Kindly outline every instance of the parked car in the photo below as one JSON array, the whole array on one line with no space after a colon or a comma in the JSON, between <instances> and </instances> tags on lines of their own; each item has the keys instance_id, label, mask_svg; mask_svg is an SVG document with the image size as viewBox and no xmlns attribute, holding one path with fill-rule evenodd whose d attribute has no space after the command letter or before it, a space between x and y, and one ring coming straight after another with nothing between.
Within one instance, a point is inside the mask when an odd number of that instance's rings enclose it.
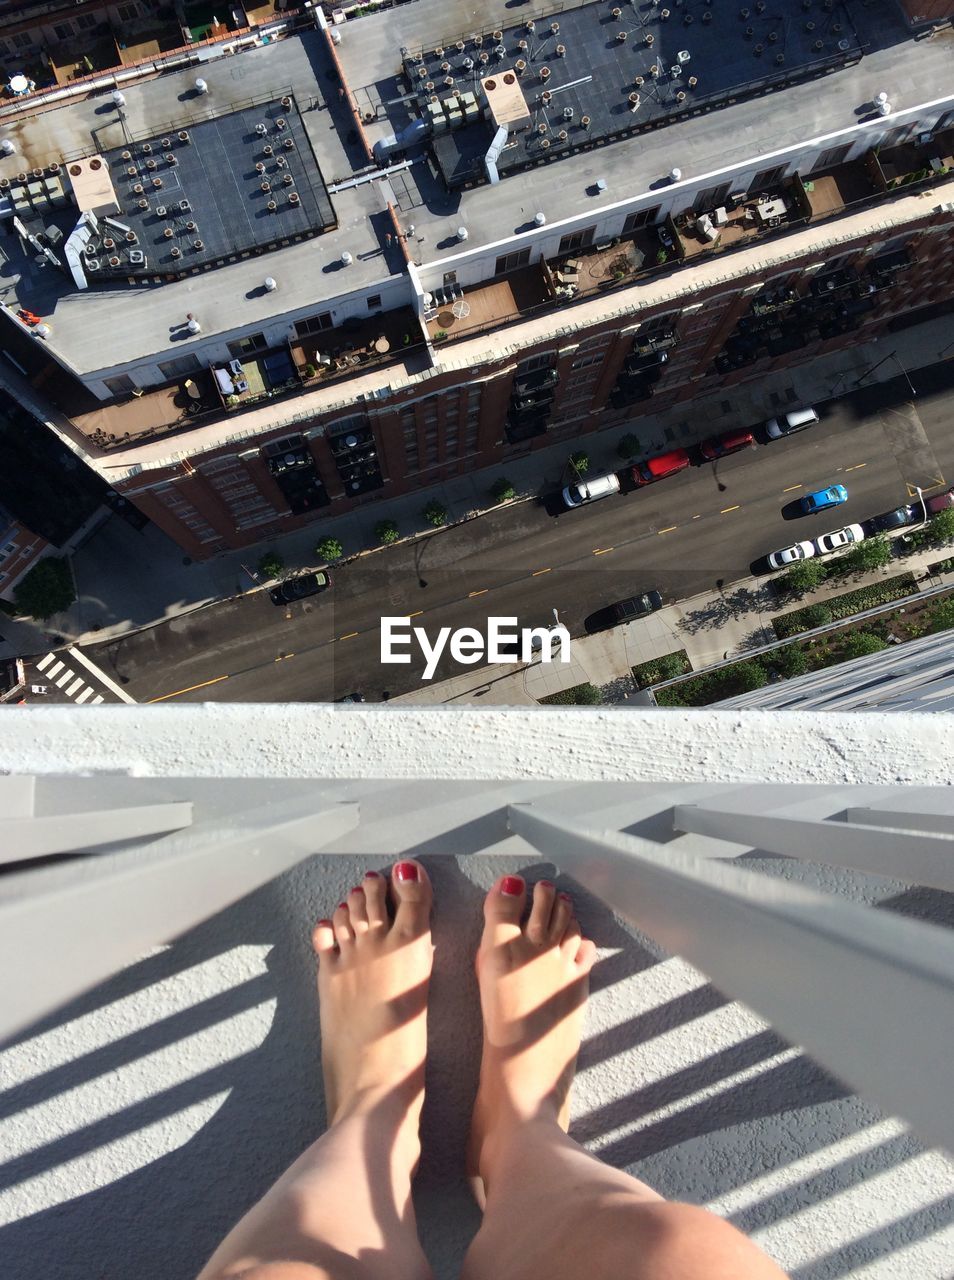
<instances>
[{"instance_id":1,"label":"parked car","mask_svg":"<svg viewBox=\"0 0 954 1280\"><path fill-rule=\"evenodd\" d=\"M611 607L616 621L620 623L630 621L640 617L646 616L662 608L663 602L661 595L654 589L616 603Z\"/></svg>"},{"instance_id":2,"label":"parked car","mask_svg":"<svg viewBox=\"0 0 954 1280\"><path fill-rule=\"evenodd\" d=\"M810 541L801 541L772 553L767 558L768 567L776 570L786 568L799 561L814 557L816 553L815 545Z\"/></svg>"},{"instance_id":3,"label":"parked car","mask_svg":"<svg viewBox=\"0 0 954 1280\"><path fill-rule=\"evenodd\" d=\"M795 433L813 425L819 421L819 416L814 408L807 408L794 411L769 419L765 424L765 433L769 439L778 439Z\"/></svg>"},{"instance_id":4,"label":"parked car","mask_svg":"<svg viewBox=\"0 0 954 1280\"><path fill-rule=\"evenodd\" d=\"M954 487L942 493L925 499L925 504L928 516L936 515L942 511L954 506ZM915 511L920 511L920 500L913 505Z\"/></svg>"},{"instance_id":5,"label":"parked car","mask_svg":"<svg viewBox=\"0 0 954 1280\"><path fill-rule=\"evenodd\" d=\"M327 590L331 585L331 575L326 571L319 571L286 579L268 593L274 605L285 605L293 602Z\"/></svg>"},{"instance_id":6,"label":"parked car","mask_svg":"<svg viewBox=\"0 0 954 1280\"><path fill-rule=\"evenodd\" d=\"M620 481L615 472L586 481L577 481L565 487L562 491L563 501L568 508L574 508L595 500L620 492Z\"/></svg>"},{"instance_id":7,"label":"parked car","mask_svg":"<svg viewBox=\"0 0 954 1280\"><path fill-rule=\"evenodd\" d=\"M660 480L689 467L690 461L688 453L683 449L677 449L668 453L654 457L643 463L633 466L632 475L636 485L641 486Z\"/></svg>"},{"instance_id":8,"label":"parked car","mask_svg":"<svg viewBox=\"0 0 954 1280\"><path fill-rule=\"evenodd\" d=\"M703 458L710 461L747 448L755 446L755 440L751 431L745 430L735 430L711 437L703 441L700 446L700 451Z\"/></svg>"},{"instance_id":9,"label":"parked car","mask_svg":"<svg viewBox=\"0 0 954 1280\"><path fill-rule=\"evenodd\" d=\"M920 503L902 506L890 511L873 517L867 522L871 527L872 533L884 533L893 531L909 525L922 518Z\"/></svg>"},{"instance_id":10,"label":"parked car","mask_svg":"<svg viewBox=\"0 0 954 1280\"><path fill-rule=\"evenodd\" d=\"M842 504L847 501L848 495L847 488L839 483L823 489L810 492L800 498L800 506L803 514L814 514Z\"/></svg>"},{"instance_id":11,"label":"parked car","mask_svg":"<svg viewBox=\"0 0 954 1280\"><path fill-rule=\"evenodd\" d=\"M361 692L355 691L335 700L339 704L354 704L363 703L367 700Z\"/></svg>"},{"instance_id":12,"label":"parked car","mask_svg":"<svg viewBox=\"0 0 954 1280\"><path fill-rule=\"evenodd\" d=\"M828 554L864 540L866 535L861 525L857 524L851 524L841 529L822 535L815 539L815 543L817 554L822 555Z\"/></svg>"}]
</instances>

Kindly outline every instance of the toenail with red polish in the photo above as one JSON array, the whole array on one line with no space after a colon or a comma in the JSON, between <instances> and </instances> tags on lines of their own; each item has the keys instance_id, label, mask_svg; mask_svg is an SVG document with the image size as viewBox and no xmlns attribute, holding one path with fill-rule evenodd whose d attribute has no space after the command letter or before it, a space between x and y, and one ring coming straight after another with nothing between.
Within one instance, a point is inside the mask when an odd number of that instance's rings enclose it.
<instances>
[{"instance_id":1,"label":"toenail with red polish","mask_svg":"<svg viewBox=\"0 0 954 1280\"><path fill-rule=\"evenodd\" d=\"M537 883L545 887L554 888L553 882L546 880L541 880Z\"/></svg>"},{"instance_id":2,"label":"toenail with red polish","mask_svg":"<svg viewBox=\"0 0 954 1280\"><path fill-rule=\"evenodd\" d=\"M347 903L342 901L339 905L338 909L341 910L347 910Z\"/></svg>"},{"instance_id":3,"label":"toenail with red polish","mask_svg":"<svg viewBox=\"0 0 954 1280\"><path fill-rule=\"evenodd\" d=\"M418 869L413 863L401 862L396 865L394 869L395 878L399 881L404 882L418 881Z\"/></svg>"},{"instance_id":4,"label":"toenail with red polish","mask_svg":"<svg viewBox=\"0 0 954 1280\"><path fill-rule=\"evenodd\" d=\"M316 927L323 927L321 926L331 927L332 923L330 919L324 918L318 921Z\"/></svg>"},{"instance_id":5,"label":"toenail with red polish","mask_svg":"<svg viewBox=\"0 0 954 1280\"><path fill-rule=\"evenodd\" d=\"M365 878L370 878L375 879L380 878L380 874L374 870L370 870L365 872Z\"/></svg>"},{"instance_id":6,"label":"toenail with red polish","mask_svg":"<svg viewBox=\"0 0 954 1280\"><path fill-rule=\"evenodd\" d=\"M350 892L354 894L364 894L364 889L359 886L351 888Z\"/></svg>"},{"instance_id":7,"label":"toenail with red polish","mask_svg":"<svg viewBox=\"0 0 954 1280\"><path fill-rule=\"evenodd\" d=\"M511 896L517 896L522 893L524 886L523 878L511 876L506 876L501 883L501 892L506 895Z\"/></svg>"},{"instance_id":8,"label":"toenail with red polish","mask_svg":"<svg viewBox=\"0 0 954 1280\"><path fill-rule=\"evenodd\" d=\"M572 903L571 895L565 892L559 892L559 898L568 903Z\"/></svg>"}]
</instances>

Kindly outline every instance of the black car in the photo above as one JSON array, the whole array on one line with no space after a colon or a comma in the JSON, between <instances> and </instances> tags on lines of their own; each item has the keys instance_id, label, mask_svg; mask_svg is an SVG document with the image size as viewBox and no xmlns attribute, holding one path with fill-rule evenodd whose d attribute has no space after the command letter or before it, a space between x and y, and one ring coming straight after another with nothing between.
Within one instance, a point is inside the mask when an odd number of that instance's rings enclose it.
<instances>
[{"instance_id":1,"label":"black car","mask_svg":"<svg viewBox=\"0 0 954 1280\"><path fill-rule=\"evenodd\" d=\"M357 704L366 702L365 696L360 691L355 691L335 700L338 704Z\"/></svg>"},{"instance_id":2,"label":"black car","mask_svg":"<svg viewBox=\"0 0 954 1280\"><path fill-rule=\"evenodd\" d=\"M327 571L319 571L287 579L271 590L269 594L274 605L281 606L323 592L331 586L331 578Z\"/></svg>"},{"instance_id":3,"label":"black car","mask_svg":"<svg viewBox=\"0 0 954 1280\"><path fill-rule=\"evenodd\" d=\"M901 506L891 511L872 517L868 522L875 533L889 532L906 526L916 521L919 517L919 508L917 512L913 506Z\"/></svg>"},{"instance_id":4,"label":"black car","mask_svg":"<svg viewBox=\"0 0 954 1280\"><path fill-rule=\"evenodd\" d=\"M616 603L611 608L617 623L625 622L648 615L663 607L663 600L658 590L652 590Z\"/></svg>"}]
</instances>

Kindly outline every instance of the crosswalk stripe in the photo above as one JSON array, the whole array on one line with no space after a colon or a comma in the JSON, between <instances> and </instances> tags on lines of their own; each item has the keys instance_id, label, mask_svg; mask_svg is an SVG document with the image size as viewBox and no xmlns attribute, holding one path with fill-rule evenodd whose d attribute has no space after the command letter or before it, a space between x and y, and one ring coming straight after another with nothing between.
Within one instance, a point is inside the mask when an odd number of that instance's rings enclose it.
<instances>
[{"instance_id":1,"label":"crosswalk stripe","mask_svg":"<svg viewBox=\"0 0 954 1280\"><path fill-rule=\"evenodd\" d=\"M64 662L59 661L45 673L50 680L57 675L56 674L64 669Z\"/></svg>"},{"instance_id":2,"label":"crosswalk stripe","mask_svg":"<svg viewBox=\"0 0 954 1280\"><path fill-rule=\"evenodd\" d=\"M77 678L65 691L68 697L73 697L77 690L84 685L85 681L81 678Z\"/></svg>"},{"instance_id":3,"label":"crosswalk stripe","mask_svg":"<svg viewBox=\"0 0 954 1280\"><path fill-rule=\"evenodd\" d=\"M103 695L97 695L92 701L91 705L102 703L105 701Z\"/></svg>"},{"instance_id":4,"label":"crosswalk stripe","mask_svg":"<svg viewBox=\"0 0 954 1280\"><path fill-rule=\"evenodd\" d=\"M75 678L75 673L69 669L66 669L63 674L55 682L58 688L63 688L66 683Z\"/></svg>"},{"instance_id":5,"label":"crosswalk stripe","mask_svg":"<svg viewBox=\"0 0 954 1280\"><path fill-rule=\"evenodd\" d=\"M85 703L93 694L93 690L87 686L78 696L75 701L79 704Z\"/></svg>"},{"instance_id":6,"label":"crosswalk stripe","mask_svg":"<svg viewBox=\"0 0 954 1280\"><path fill-rule=\"evenodd\" d=\"M55 660L55 653L51 653L48 654L36 664L39 671L43 672L48 665Z\"/></svg>"}]
</instances>

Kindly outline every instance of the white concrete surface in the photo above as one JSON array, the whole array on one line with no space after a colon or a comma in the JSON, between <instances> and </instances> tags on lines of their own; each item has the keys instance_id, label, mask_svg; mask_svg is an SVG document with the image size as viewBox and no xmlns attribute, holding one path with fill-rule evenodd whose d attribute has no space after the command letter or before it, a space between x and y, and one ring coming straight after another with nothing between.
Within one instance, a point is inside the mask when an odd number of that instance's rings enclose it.
<instances>
[{"instance_id":1,"label":"white concrete surface","mask_svg":"<svg viewBox=\"0 0 954 1280\"><path fill-rule=\"evenodd\" d=\"M363 868L355 858L312 860L81 998L0 1055L0 1270L5 1280L189 1280L223 1231L322 1127L318 1033L307 933L315 916L337 902ZM749 1231L798 1279L939 1280L951 1274L954 1167L784 1045L748 1010L727 1001L690 967L631 934L601 904L578 893L581 919L601 947L573 1111L573 1133L606 1159L639 1174L668 1195L710 1205ZM178 708L20 709L3 718L0 771L119 772L156 776L531 778L574 780L947 783L954 750L954 719L946 716L642 712L630 710L206 706ZM445 860L424 849L437 891L429 1089L419 1201L423 1237L440 1280L453 1276L478 1220L462 1179L462 1153L477 1061L479 1021L471 963L482 891L502 867L478 846L475 855ZM752 856L755 869L951 924L950 898L880 879ZM530 858L506 863L534 878L548 869Z\"/></svg>"}]
</instances>

